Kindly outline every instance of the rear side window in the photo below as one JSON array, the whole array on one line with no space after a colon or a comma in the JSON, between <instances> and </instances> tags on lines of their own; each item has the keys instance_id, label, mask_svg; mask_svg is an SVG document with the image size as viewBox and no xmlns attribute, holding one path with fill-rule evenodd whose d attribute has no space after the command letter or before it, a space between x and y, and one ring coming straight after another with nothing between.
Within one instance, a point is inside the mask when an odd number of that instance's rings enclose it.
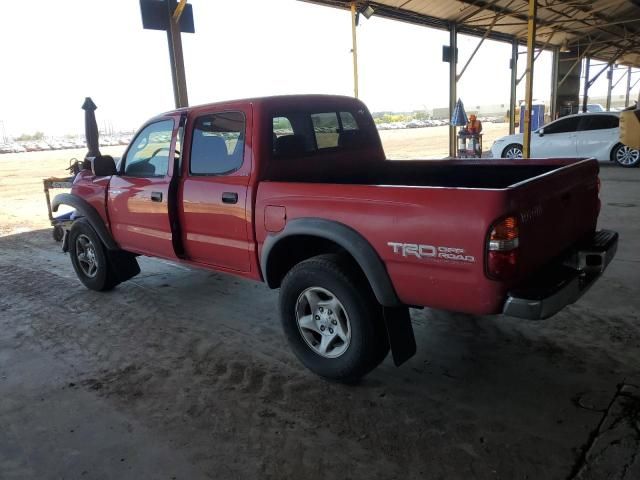
<instances>
[{"instance_id":1,"label":"rear side window","mask_svg":"<svg viewBox=\"0 0 640 480\"><path fill-rule=\"evenodd\" d=\"M369 130L364 111L326 111L322 112L300 112L281 114L273 117L273 150L274 156L291 156L311 154L327 150L354 148L365 145L368 140Z\"/></svg>"},{"instance_id":2,"label":"rear side window","mask_svg":"<svg viewBox=\"0 0 640 480\"><path fill-rule=\"evenodd\" d=\"M290 122L288 118L284 117L273 117L273 134L275 138L286 135L293 135L293 129Z\"/></svg>"},{"instance_id":3,"label":"rear side window","mask_svg":"<svg viewBox=\"0 0 640 480\"><path fill-rule=\"evenodd\" d=\"M585 115L580 125L580 131L598 130L618 128L619 126L619 117L612 115Z\"/></svg>"},{"instance_id":4,"label":"rear side window","mask_svg":"<svg viewBox=\"0 0 640 480\"><path fill-rule=\"evenodd\" d=\"M245 115L241 112L223 112L207 115L197 118L193 130L190 159L190 173L196 175L219 175L231 173L239 168L242 164L244 149L245 127Z\"/></svg>"},{"instance_id":5,"label":"rear side window","mask_svg":"<svg viewBox=\"0 0 640 480\"><path fill-rule=\"evenodd\" d=\"M548 125L544 126L544 134L553 134L562 133L573 132L577 131L580 118L578 117L571 117L569 118L564 118L556 121Z\"/></svg>"}]
</instances>

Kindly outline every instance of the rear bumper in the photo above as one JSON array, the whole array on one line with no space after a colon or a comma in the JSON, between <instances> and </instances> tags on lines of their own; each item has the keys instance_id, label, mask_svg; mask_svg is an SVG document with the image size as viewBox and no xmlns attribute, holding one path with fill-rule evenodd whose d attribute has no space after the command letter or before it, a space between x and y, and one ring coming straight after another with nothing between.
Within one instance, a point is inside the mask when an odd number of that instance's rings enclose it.
<instances>
[{"instance_id":1,"label":"rear bumper","mask_svg":"<svg viewBox=\"0 0 640 480\"><path fill-rule=\"evenodd\" d=\"M580 243L564 258L537 275L524 285L508 293L503 310L503 314L516 317L533 320L545 319L552 316L566 306L575 302L591 287L604 271L615 255L617 250L618 238L617 232L603 230L596 233L590 238Z\"/></svg>"}]
</instances>

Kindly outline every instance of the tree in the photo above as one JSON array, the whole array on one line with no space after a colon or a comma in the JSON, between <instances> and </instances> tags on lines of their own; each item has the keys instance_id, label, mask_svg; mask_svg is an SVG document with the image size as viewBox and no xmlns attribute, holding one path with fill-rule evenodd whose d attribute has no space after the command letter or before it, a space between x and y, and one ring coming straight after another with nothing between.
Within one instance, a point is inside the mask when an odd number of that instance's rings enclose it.
<instances>
[{"instance_id":1,"label":"tree","mask_svg":"<svg viewBox=\"0 0 640 480\"><path fill-rule=\"evenodd\" d=\"M43 132L39 131L36 131L35 133L31 135L27 134L23 134L16 138L16 140L21 141L35 141L42 140L45 136Z\"/></svg>"}]
</instances>

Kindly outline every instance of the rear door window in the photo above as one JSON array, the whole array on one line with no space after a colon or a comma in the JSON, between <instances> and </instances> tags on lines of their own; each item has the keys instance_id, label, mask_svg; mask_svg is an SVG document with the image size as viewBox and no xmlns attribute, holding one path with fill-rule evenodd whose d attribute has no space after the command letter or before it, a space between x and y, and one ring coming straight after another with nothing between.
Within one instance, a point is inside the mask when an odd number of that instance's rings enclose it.
<instances>
[{"instance_id":1,"label":"rear door window","mask_svg":"<svg viewBox=\"0 0 640 480\"><path fill-rule=\"evenodd\" d=\"M242 166L244 149L245 127L245 115L241 112L221 112L207 115L197 118L194 126L190 157L190 173L194 175L220 175L232 173Z\"/></svg>"},{"instance_id":2,"label":"rear door window","mask_svg":"<svg viewBox=\"0 0 640 480\"><path fill-rule=\"evenodd\" d=\"M618 128L619 126L619 117L612 115L585 115L580 124L579 131L585 131L600 130Z\"/></svg>"}]
</instances>

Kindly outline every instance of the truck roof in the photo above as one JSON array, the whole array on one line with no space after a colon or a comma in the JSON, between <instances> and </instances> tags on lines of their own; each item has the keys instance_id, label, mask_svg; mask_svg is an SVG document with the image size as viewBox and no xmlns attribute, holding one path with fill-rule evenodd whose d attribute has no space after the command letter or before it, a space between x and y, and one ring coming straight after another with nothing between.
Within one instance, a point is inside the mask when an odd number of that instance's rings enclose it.
<instances>
[{"instance_id":1,"label":"truck roof","mask_svg":"<svg viewBox=\"0 0 640 480\"><path fill-rule=\"evenodd\" d=\"M253 105L262 105L271 108L275 107L285 109L296 107L302 105L316 105L320 103L331 103L341 105L352 104L359 104L364 108L364 104L359 100L353 97L340 95L316 94L297 94L295 95L282 95L225 100L223 101L197 105L171 110L163 113L157 116L168 116L186 112L209 109L210 107L233 106L252 104Z\"/></svg>"}]
</instances>

